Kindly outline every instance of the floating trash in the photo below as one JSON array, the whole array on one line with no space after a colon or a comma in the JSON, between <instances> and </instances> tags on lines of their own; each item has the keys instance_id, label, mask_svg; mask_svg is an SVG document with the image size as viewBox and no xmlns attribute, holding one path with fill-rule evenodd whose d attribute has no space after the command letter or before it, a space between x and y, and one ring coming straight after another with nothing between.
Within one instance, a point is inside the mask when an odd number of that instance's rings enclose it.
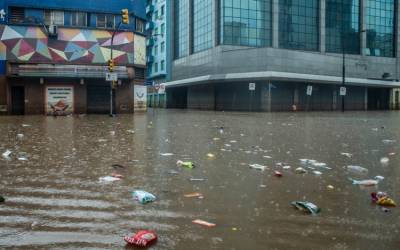
<instances>
[{"instance_id":1,"label":"floating trash","mask_svg":"<svg viewBox=\"0 0 400 250\"><path fill-rule=\"evenodd\" d=\"M211 223L203 220L197 219L192 221L193 223L209 227L215 227L216 225L215 223Z\"/></svg>"},{"instance_id":2,"label":"floating trash","mask_svg":"<svg viewBox=\"0 0 400 250\"><path fill-rule=\"evenodd\" d=\"M317 206L314 204L310 202L304 201L294 201L290 203L296 208L301 211L304 211L310 213L310 214L315 215L321 211L321 209Z\"/></svg>"},{"instance_id":3,"label":"floating trash","mask_svg":"<svg viewBox=\"0 0 400 250\"><path fill-rule=\"evenodd\" d=\"M215 158L215 155L211 153L208 153L207 156L209 158Z\"/></svg>"},{"instance_id":4,"label":"floating trash","mask_svg":"<svg viewBox=\"0 0 400 250\"><path fill-rule=\"evenodd\" d=\"M376 176L373 178L379 181L381 181L385 179L383 176L377 175L379 176Z\"/></svg>"},{"instance_id":5,"label":"floating trash","mask_svg":"<svg viewBox=\"0 0 400 250\"><path fill-rule=\"evenodd\" d=\"M350 178L349 180L353 182L352 183L353 185L368 186L374 186L379 184L379 180L374 180L370 179L364 180L355 180Z\"/></svg>"},{"instance_id":6,"label":"floating trash","mask_svg":"<svg viewBox=\"0 0 400 250\"><path fill-rule=\"evenodd\" d=\"M295 172L299 174L302 174L307 173L307 170L301 167L299 167L295 169Z\"/></svg>"},{"instance_id":7,"label":"floating trash","mask_svg":"<svg viewBox=\"0 0 400 250\"><path fill-rule=\"evenodd\" d=\"M160 153L161 156L172 156L175 154L171 153Z\"/></svg>"},{"instance_id":8,"label":"floating trash","mask_svg":"<svg viewBox=\"0 0 400 250\"><path fill-rule=\"evenodd\" d=\"M198 192L194 192L194 193L185 194L184 197L189 198L199 198L204 196L202 194Z\"/></svg>"},{"instance_id":9,"label":"floating trash","mask_svg":"<svg viewBox=\"0 0 400 250\"><path fill-rule=\"evenodd\" d=\"M350 165L346 167L347 170L354 173L362 174L366 174L368 173L368 169L365 168L360 166L354 165Z\"/></svg>"},{"instance_id":10,"label":"floating trash","mask_svg":"<svg viewBox=\"0 0 400 250\"><path fill-rule=\"evenodd\" d=\"M281 172L279 171L274 171L274 175L277 177L282 177L283 176Z\"/></svg>"},{"instance_id":11,"label":"floating trash","mask_svg":"<svg viewBox=\"0 0 400 250\"><path fill-rule=\"evenodd\" d=\"M371 195L372 201L381 206L391 207L395 207L397 206L393 199L389 198L386 192L372 192Z\"/></svg>"},{"instance_id":12,"label":"floating trash","mask_svg":"<svg viewBox=\"0 0 400 250\"><path fill-rule=\"evenodd\" d=\"M273 157L266 155L264 156L263 157L263 158L270 159Z\"/></svg>"},{"instance_id":13,"label":"floating trash","mask_svg":"<svg viewBox=\"0 0 400 250\"><path fill-rule=\"evenodd\" d=\"M193 181L201 181L199 182L203 181L206 181L206 178L191 178L188 180Z\"/></svg>"},{"instance_id":14,"label":"floating trash","mask_svg":"<svg viewBox=\"0 0 400 250\"><path fill-rule=\"evenodd\" d=\"M126 130L126 132L130 134L134 134L136 132L133 130Z\"/></svg>"},{"instance_id":15,"label":"floating trash","mask_svg":"<svg viewBox=\"0 0 400 250\"><path fill-rule=\"evenodd\" d=\"M157 236L155 232L148 230L141 230L131 236L125 236L124 239L128 244L134 245L140 247L145 247L154 244L157 240Z\"/></svg>"},{"instance_id":16,"label":"floating trash","mask_svg":"<svg viewBox=\"0 0 400 250\"><path fill-rule=\"evenodd\" d=\"M99 180L101 182L112 182L121 180L122 179L117 177L111 176L103 176L105 177L100 177Z\"/></svg>"},{"instance_id":17,"label":"floating trash","mask_svg":"<svg viewBox=\"0 0 400 250\"><path fill-rule=\"evenodd\" d=\"M387 157L383 157L380 159L380 163L384 165L388 164L389 162L389 158Z\"/></svg>"},{"instance_id":18,"label":"floating trash","mask_svg":"<svg viewBox=\"0 0 400 250\"><path fill-rule=\"evenodd\" d=\"M148 192L141 190L136 190L131 194L133 195L133 199L140 202L142 204L144 204L155 201L156 200L156 196Z\"/></svg>"},{"instance_id":19,"label":"floating trash","mask_svg":"<svg viewBox=\"0 0 400 250\"><path fill-rule=\"evenodd\" d=\"M334 186L332 185L327 185L327 189L330 190L334 190Z\"/></svg>"},{"instance_id":20,"label":"floating trash","mask_svg":"<svg viewBox=\"0 0 400 250\"><path fill-rule=\"evenodd\" d=\"M9 158L12 152L13 151L7 150L1 155L5 158Z\"/></svg>"},{"instance_id":21,"label":"floating trash","mask_svg":"<svg viewBox=\"0 0 400 250\"><path fill-rule=\"evenodd\" d=\"M17 138L19 139L23 139L24 135L22 134L17 134Z\"/></svg>"},{"instance_id":22,"label":"floating trash","mask_svg":"<svg viewBox=\"0 0 400 250\"><path fill-rule=\"evenodd\" d=\"M193 163L188 161L186 162L179 160L178 160L176 164L178 165L176 166L180 166L185 167L191 169L193 169L195 167Z\"/></svg>"},{"instance_id":23,"label":"floating trash","mask_svg":"<svg viewBox=\"0 0 400 250\"><path fill-rule=\"evenodd\" d=\"M313 174L318 175L322 175L322 172L318 171L312 171Z\"/></svg>"},{"instance_id":24,"label":"floating trash","mask_svg":"<svg viewBox=\"0 0 400 250\"><path fill-rule=\"evenodd\" d=\"M352 156L352 154L351 153L347 153L344 152L340 153L340 154L349 158L353 157Z\"/></svg>"},{"instance_id":25,"label":"floating trash","mask_svg":"<svg viewBox=\"0 0 400 250\"><path fill-rule=\"evenodd\" d=\"M249 164L249 167L255 169L263 171L268 167L263 165L257 164Z\"/></svg>"},{"instance_id":26,"label":"floating trash","mask_svg":"<svg viewBox=\"0 0 400 250\"><path fill-rule=\"evenodd\" d=\"M281 168L286 169L290 169L291 167L292 166L286 165Z\"/></svg>"},{"instance_id":27,"label":"floating trash","mask_svg":"<svg viewBox=\"0 0 400 250\"><path fill-rule=\"evenodd\" d=\"M391 144L396 142L396 140L388 139L382 140L382 142L386 144Z\"/></svg>"}]
</instances>

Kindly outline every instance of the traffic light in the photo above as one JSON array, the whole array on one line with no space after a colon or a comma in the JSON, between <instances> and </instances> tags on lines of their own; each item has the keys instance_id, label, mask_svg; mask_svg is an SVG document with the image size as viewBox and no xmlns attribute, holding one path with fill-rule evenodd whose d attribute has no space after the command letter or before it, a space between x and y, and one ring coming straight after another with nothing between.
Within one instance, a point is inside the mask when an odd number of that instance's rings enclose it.
<instances>
[{"instance_id":1,"label":"traffic light","mask_svg":"<svg viewBox=\"0 0 400 250\"><path fill-rule=\"evenodd\" d=\"M111 58L109 61L108 59L108 68L110 72L113 72L114 70L114 62Z\"/></svg>"},{"instance_id":2,"label":"traffic light","mask_svg":"<svg viewBox=\"0 0 400 250\"><path fill-rule=\"evenodd\" d=\"M125 24L129 24L129 13L128 9L123 9L121 10L122 14L122 23Z\"/></svg>"}]
</instances>

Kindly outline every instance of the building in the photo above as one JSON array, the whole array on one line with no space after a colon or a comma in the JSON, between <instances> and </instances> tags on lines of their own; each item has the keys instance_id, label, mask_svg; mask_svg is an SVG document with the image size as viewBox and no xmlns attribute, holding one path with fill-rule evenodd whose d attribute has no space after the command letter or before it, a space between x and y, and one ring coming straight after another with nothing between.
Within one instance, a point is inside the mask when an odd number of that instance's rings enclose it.
<instances>
[{"instance_id":1,"label":"building","mask_svg":"<svg viewBox=\"0 0 400 250\"><path fill-rule=\"evenodd\" d=\"M151 107L164 107L165 103L165 93L159 90L159 86L169 80L168 76L170 69L171 53L170 44L171 24L170 19L171 1L161 0L147 0L146 14L149 20L146 26L147 39L146 43L147 47L147 82L149 86L148 91L148 105Z\"/></svg>"},{"instance_id":2,"label":"building","mask_svg":"<svg viewBox=\"0 0 400 250\"><path fill-rule=\"evenodd\" d=\"M109 113L111 108L110 104L112 99L114 113L130 113L134 111L134 86L143 85L145 80L146 57L144 29L146 18L144 1L125 0L111 1L103 0L89 1L70 0L66 1L60 0L45 1L23 0L2 0L0 6L0 113L7 114L34 114ZM108 68L108 61L111 57L111 52L115 64L114 71L118 76L118 81L111 87L111 82L107 82L105 78ZM122 18L121 9L128 9L130 16L130 23L120 25ZM111 39L114 31L116 31L114 39Z\"/></svg>"},{"instance_id":3,"label":"building","mask_svg":"<svg viewBox=\"0 0 400 250\"><path fill-rule=\"evenodd\" d=\"M173 54L171 79L166 85L168 108L186 108L220 110L266 111L311 110L372 110L394 108L399 109L400 82L399 81L400 33L399 2L394 0L213 0L196 1L174 0L171 16L173 27L171 38Z\"/></svg>"}]
</instances>

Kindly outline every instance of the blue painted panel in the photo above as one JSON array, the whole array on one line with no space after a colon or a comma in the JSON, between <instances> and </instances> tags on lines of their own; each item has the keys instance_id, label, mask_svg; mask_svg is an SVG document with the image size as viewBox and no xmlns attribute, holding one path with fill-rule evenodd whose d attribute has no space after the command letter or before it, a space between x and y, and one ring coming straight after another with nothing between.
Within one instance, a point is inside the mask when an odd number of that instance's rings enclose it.
<instances>
[{"instance_id":1,"label":"blue painted panel","mask_svg":"<svg viewBox=\"0 0 400 250\"><path fill-rule=\"evenodd\" d=\"M25 9L25 17L32 17L41 21L45 20L44 19L44 14L43 10L37 9Z\"/></svg>"},{"instance_id":2,"label":"blue painted panel","mask_svg":"<svg viewBox=\"0 0 400 250\"><path fill-rule=\"evenodd\" d=\"M6 61L2 60L0 60L0 75L5 75L6 71Z\"/></svg>"},{"instance_id":3,"label":"blue painted panel","mask_svg":"<svg viewBox=\"0 0 400 250\"><path fill-rule=\"evenodd\" d=\"M51 9L62 9L79 10L89 12L114 13L119 14L122 8L127 8L132 13L144 19L146 18L145 9L145 2L147 1L141 0L83 0L55 0L49 1L27 0L5 0L6 6L19 6L28 8ZM2 3L4 0L0 0Z\"/></svg>"},{"instance_id":4,"label":"blue painted panel","mask_svg":"<svg viewBox=\"0 0 400 250\"><path fill-rule=\"evenodd\" d=\"M96 27L97 21L96 14L91 14L89 18L89 21L88 26L91 27Z\"/></svg>"},{"instance_id":5,"label":"blue painted panel","mask_svg":"<svg viewBox=\"0 0 400 250\"><path fill-rule=\"evenodd\" d=\"M64 13L64 25L68 26L71 25L71 13L67 11L65 12Z\"/></svg>"}]
</instances>

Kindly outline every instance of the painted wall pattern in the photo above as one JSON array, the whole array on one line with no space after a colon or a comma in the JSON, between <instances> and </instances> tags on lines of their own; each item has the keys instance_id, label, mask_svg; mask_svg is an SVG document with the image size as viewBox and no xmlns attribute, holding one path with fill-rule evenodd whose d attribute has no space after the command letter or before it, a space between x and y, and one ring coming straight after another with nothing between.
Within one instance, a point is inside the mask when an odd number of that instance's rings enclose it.
<instances>
[{"instance_id":1,"label":"painted wall pattern","mask_svg":"<svg viewBox=\"0 0 400 250\"><path fill-rule=\"evenodd\" d=\"M18 26L0 25L0 60L7 60L13 62L48 63L91 64L104 64L110 59L112 31L82 29L58 28L58 38L48 38L43 29L39 27ZM119 32L114 36L113 56L117 65L134 64L145 65L145 45L144 38L131 32ZM135 42L139 43L134 46Z\"/></svg>"}]
</instances>

